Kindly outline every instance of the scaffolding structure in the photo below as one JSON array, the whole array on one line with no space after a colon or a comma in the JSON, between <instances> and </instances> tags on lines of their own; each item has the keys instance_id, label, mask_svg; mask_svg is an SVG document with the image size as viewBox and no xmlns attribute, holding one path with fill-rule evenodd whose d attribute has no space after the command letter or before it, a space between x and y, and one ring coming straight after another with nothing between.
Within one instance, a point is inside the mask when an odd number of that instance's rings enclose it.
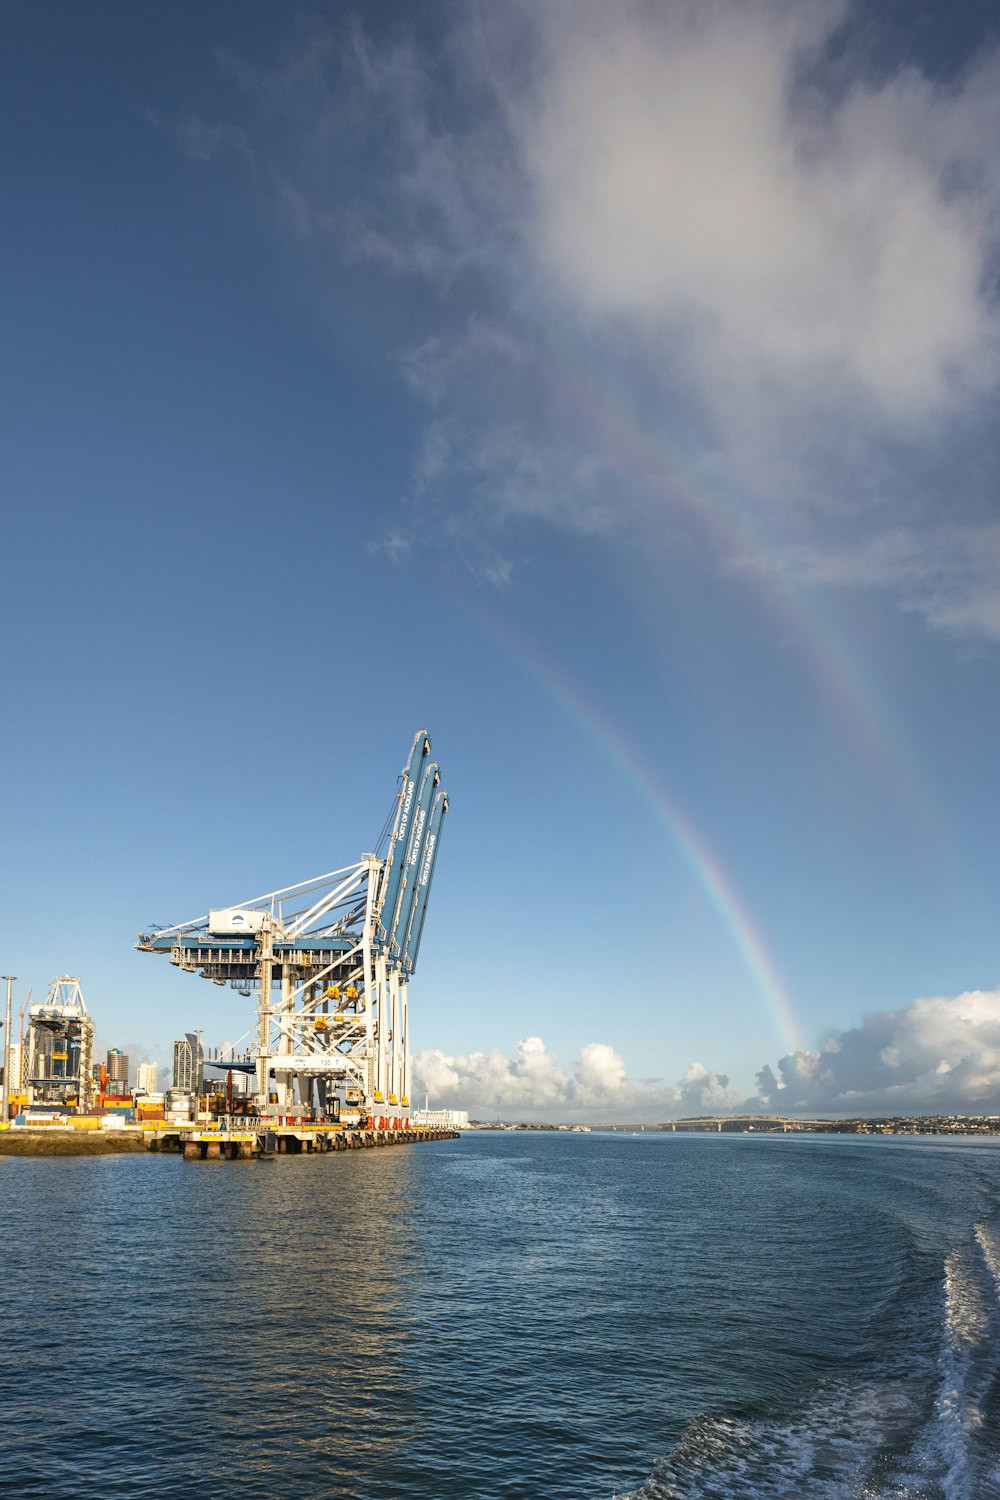
<instances>
[{"instance_id":1,"label":"scaffolding structure","mask_svg":"<svg viewBox=\"0 0 1000 1500\"><path fill-rule=\"evenodd\" d=\"M175 966L258 998L253 1041L257 1106L264 1114L287 1115L296 1109L323 1115L333 1112L332 1101L361 1097L367 1117L400 1127L409 1114L408 982L415 970L443 821L449 804L426 730L419 730L399 781L394 809L386 823L384 853L367 853L356 863L171 927L140 934L137 946L141 951L166 953Z\"/></svg>"}]
</instances>

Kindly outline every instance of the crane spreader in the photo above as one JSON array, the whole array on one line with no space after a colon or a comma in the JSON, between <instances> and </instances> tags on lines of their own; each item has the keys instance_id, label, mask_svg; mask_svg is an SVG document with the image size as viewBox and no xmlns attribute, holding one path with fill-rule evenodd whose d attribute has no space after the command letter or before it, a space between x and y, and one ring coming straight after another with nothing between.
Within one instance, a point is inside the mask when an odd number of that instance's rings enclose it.
<instances>
[{"instance_id":1,"label":"crane spreader","mask_svg":"<svg viewBox=\"0 0 1000 1500\"><path fill-rule=\"evenodd\" d=\"M296 1105L327 1115L335 1097L362 1100L367 1117L401 1129L409 1113L410 1071L407 986L415 970L448 796L442 787L439 766L430 759L431 740L423 728L414 737L378 853L364 854L356 864L229 906L217 908L190 921L140 934L136 945L141 951L167 954L174 965L246 994L258 992L255 1058L256 1104L262 1114L285 1115Z\"/></svg>"}]
</instances>

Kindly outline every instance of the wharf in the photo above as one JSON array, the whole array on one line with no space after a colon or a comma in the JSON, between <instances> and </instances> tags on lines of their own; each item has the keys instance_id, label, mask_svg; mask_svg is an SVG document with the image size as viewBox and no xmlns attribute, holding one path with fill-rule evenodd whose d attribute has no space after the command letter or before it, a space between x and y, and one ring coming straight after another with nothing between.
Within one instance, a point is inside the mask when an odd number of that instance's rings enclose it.
<instances>
[{"instance_id":1,"label":"wharf","mask_svg":"<svg viewBox=\"0 0 1000 1500\"><path fill-rule=\"evenodd\" d=\"M458 1130L418 1127L404 1130L351 1128L327 1123L272 1124L257 1120L239 1127L164 1123L124 1126L109 1130L102 1129L98 1121L67 1120L33 1128L0 1124L0 1156L106 1155L148 1151L180 1154L191 1160L253 1160L275 1156L417 1143L458 1137Z\"/></svg>"},{"instance_id":2,"label":"wharf","mask_svg":"<svg viewBox=\"0 0 1000 1500\"><path fill-rule=\"evenodd\" d=\"M459 1131L437 1128L367 1129L303 1123L271 1126L264 1121L246 1127L222 1129L202 1126L165 1126L148 1133L146 1144L149 1150L180 1153L188 1160L240 1160L408 1144L458 1138Z\"/></svg>"}]
</instances>

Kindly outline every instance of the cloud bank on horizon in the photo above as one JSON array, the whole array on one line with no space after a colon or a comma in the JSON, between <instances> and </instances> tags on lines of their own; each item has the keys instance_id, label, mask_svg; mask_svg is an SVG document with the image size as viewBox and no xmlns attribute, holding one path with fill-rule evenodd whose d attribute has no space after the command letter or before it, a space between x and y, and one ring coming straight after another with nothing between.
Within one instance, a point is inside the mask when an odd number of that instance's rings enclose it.
<instances>
[{"instance_id":1,"label":"cloud bank on horizon","mask_svg":"<svg viewBox=\"0 0 1000 1500\"><path fill-rule=\"evenodd\" d=\"M782 1058L775 1069L766 1063L756 1075L757 1093L745 1098L725 1074L692 1062L676 1085L628 1077L622 1056L609 1043L589 1042L567 1068L536 1036L517 1041L511 1058L496 1050L452 1057L435 1048L421 1051L414 1060L417 1097L425 1091L447 1107L468 1108L474 1117L488 1119L497 1114L528 1119L650 1119L711 1113L757 1112L853 1116L952 1113L1000 1113L1000 993L999 989L944 997L919 998L900 1010L869 1013L859 1026L830 1034L820 1051L800 1051Z\"/></svg>"},{"instance_id":2,"label":"cloud bank on horizon","mask_svg":"<svg viewBox=\"0 0 1000 1500\"><path fill-rule=\"evenodd\" d=\"M267 185L288 232L431 290L434 332L399 354L399 372L429 409L412 502L479 558L484 577L506 584L515 529L540 523L589 532L635 528L667 545L677 525L704 526L724 565L767 565L805 586L880 588L939 628L1000 639L1000 525L994 521L984 444L995 454L992 409L1000 374L1000 307L998 301L1000 53L985 39L942 72L936 58L882 43L886 16L833 0L790 6L777 0L674 0L670 5L573 3L533 6L509 3L435 11L424 29L401 22L375 39L356 22L309 27L270 76L227 54L221 62L251 105L244 125L186 122L176 135L189 155L240 154ZM409 546L405 515L386 535L395 556Z\"/></svg>"}]
</instances>

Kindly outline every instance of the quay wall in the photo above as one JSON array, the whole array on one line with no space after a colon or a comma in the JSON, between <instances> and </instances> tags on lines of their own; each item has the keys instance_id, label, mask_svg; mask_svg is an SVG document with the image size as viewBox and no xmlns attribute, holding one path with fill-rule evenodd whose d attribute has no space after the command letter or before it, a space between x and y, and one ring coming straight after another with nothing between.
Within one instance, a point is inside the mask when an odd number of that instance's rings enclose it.
<instances>
[{"instance_id":1,"label":"quay wall","mask_svg":"<svg viewBox=\"0 0 1000 1500\"><path fill-rule=\"evenodd\" d=\"M458 1137L459 1131L434 1129L385 1130L301 1125L251 1131L225 1131L208 1129L180 1131L159 1130L149 1144L151 1150L181 1151L187 1160L240 1160L422 1143Z\"/></svg>"},{"instance_id":2,"label":"quay wall","mask_svg":"<svg viewBox=\"0 0 1000 1500\"><path fill-rule=\"evenodd\" d=\"M36 1156L133 1154L148 1151L182 1154L188 1160L236 1160L421 1143L459 1137L459 1131L416 1127L406 1130L375 1130L303 1124L270 1127L262 1121L245 1130L222 1130L209 1127L158 1123L101 1130L69 1124L6 1128L0 1125L0 1155Z\"/></svg>"}]
</instances>

